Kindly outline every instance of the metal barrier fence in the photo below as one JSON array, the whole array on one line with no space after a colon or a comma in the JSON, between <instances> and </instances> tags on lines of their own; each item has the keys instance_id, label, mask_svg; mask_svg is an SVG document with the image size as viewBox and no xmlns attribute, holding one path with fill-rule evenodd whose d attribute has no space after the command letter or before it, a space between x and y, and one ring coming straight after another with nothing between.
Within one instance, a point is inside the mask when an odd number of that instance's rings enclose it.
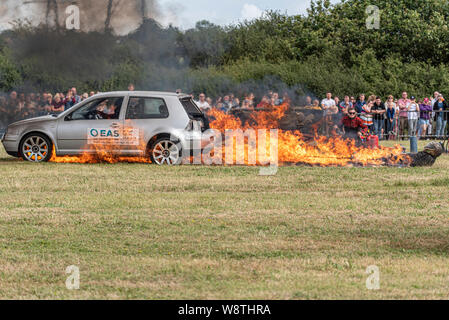
<instances>
[{"instance_id":1,"label":"metal barrier fence","mask_svg":"<svg viewBox=\"0 0 449 320\"><path fill-rule=\"evenodd\" d=\"M379 114L369 113L358 113L357 115L365 122L370 122L373 124L368 126L371 134L377 135L381 140L404 140L414 136L420 139L447 140L449 137L448 128L449 110L442 111L410 111L396 112L392 122L391 123L384 113L379 119L375 117ZM328 135L335 124L335 119L339 122L344 115L340 113L341 114L327 115L327 117L334 118L329 121L325 121L322 134ZM403 116L406 112L408 116ZM410 118L409 115L415 115Z\"/></svg>"}]
</instances>

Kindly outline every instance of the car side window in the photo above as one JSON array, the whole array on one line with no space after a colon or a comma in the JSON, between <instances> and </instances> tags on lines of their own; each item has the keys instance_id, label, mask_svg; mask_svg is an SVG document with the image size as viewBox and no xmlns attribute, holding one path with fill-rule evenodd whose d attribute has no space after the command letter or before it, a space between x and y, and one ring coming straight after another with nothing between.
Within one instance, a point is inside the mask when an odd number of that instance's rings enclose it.
<instances>
[{"instance_id":1,"label":"car side window","mask_svg":"<svg viewBox=\"0 0 449 320\"><path fill-rule=\"evenodd\" d=\"M169 112L166 104L164 100L160 98L140 97L130 97L127 110L126 119L161 119L168 118Z\"/></svg>"},{"instance_id":2,"label":"car side window","mask_svg":"<svg viewBox=\"0 0 449 320\"><path fill-rule=\"evenodd\" d=\"M96 99L88 103L82 107L73 112L69 117L70 120L115 120L119 119L120 112L124 98L122 97L111 97L109 98L104 98Z\"/></svg>"}]
</instances>

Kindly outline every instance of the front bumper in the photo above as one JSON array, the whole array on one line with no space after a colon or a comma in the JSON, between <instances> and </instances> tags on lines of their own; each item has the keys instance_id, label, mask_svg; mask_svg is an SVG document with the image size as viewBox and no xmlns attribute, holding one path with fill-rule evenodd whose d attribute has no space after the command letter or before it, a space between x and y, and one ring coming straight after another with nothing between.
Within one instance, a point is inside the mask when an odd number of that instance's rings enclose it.
<instances>
[{"instance_id":1,"label":"front bumper","mask_svg":"<svg viewBox=\"0 0 449 320\"><path fill-rule=\"evenodd\" d=\"M17 141L15 140L8 140L3 137L2 143L6 152L10 155L14 157L18 157L18 148Z\"/></svg>"}]
</instances>

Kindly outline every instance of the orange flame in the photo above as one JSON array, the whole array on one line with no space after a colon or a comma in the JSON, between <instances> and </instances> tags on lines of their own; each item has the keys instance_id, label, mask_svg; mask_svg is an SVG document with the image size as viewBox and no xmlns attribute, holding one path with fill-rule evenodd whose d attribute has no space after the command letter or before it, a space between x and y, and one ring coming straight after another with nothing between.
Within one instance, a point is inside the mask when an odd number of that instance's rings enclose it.
<instances>
[{"instance_id":1,"label":"orange flame","mask_svg":"<svg viewBox=\"0 0 449 320\"><path fill-rule=\"evenodd\" d=\"M284 131L279 129L278 134L278 161L280 165L295 164L301 164L315 166L372 166L409 164L409 157L403 153L402 147L398 145L393 148L381 147L374 149L356 146L355 142L351 140L345 140L338 136L329 138L316 135L312 141L306 141L300 131ZM284 104L264 111L252 112L248 120L244 123L238 118L215 109L209 111L208 116L215 119L210 123L210 127L223 133L230 129L234 130L239 129L244 131L248 129L278 129L279 123L289 108L288 104ZM144 156L130 157L116 156L115 151L120 147L113 144L90 145L90 149L80 156L74 157L69 156L57 157L54 152L50 161L57 163L116 163L120 162L141 163L151 163L150 159ZM245 140L245 147L244 164L249 165L248 157L249 149L247 140ZM145 151L146 145L141 142L140 148ZM236 148L234 148L233 158L235 163L236 155ZM267 156L269 152L269 141L267 141ZM223 161L225 158L225 149L223 145Z\"/></svg>"},{"instance_id":2,"label":"orange flame","mask_svg":"<svg viewBox=\"0 0 449 320\"><path fill-rule=\"evenodd\" d=\"M398 145L393 148L381 147L374 149L362 147L357 147L354 141L350 140L345 140L341 137L337 136L331 138L316 136L312 142L306 142L300 131L288 131L278 130L278 150L279 164L302 164L316 166L349 166L353 165L368 166L393 165L405 164L409 163L409 157L403 153L402 147ZM249 128L256 129L268 129L279 128L279 122L284 116L289 107L286 103L267 111L255 112L251 114L251 118L242 125L241 120L231 115L229 115L217 110L211 110L209 116L213 117L215 120L211 122L210 127L223 132L226 129L240 129L245 130ZM315 133L318 128L314 128Z\"/></svg>"}]
</instances>

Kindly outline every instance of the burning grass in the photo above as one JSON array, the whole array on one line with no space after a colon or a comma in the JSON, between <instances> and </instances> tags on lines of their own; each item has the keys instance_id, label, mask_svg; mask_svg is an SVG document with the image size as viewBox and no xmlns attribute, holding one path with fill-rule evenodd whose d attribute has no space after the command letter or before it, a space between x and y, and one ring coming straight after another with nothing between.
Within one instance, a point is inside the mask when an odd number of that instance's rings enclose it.
<instances>
[{"instance_id":1,"label":"burning grass","mask_svg":"<svg viewBox=\"0 0 449 320\"><path fill-rule=\"evenodd\" d=\"M430 298L448 299L447 267L449 242L447 237L449 204L446 197L449 178L449 156L441 156L432 168L333 168L281 167L276 176L259 177L257 168L186 166L168 168L141 164L95 164L87 166L75 164L32 164L10 158L0 149L0 298L103 299L315 299L319 298L402 299ZM81 274L81 290L70 291L65 288L65 268L70 265L79 265ZM366 269L370 264L380 267L381 290L373 291L365 289Z\"/></svg>"}]
</instances>

